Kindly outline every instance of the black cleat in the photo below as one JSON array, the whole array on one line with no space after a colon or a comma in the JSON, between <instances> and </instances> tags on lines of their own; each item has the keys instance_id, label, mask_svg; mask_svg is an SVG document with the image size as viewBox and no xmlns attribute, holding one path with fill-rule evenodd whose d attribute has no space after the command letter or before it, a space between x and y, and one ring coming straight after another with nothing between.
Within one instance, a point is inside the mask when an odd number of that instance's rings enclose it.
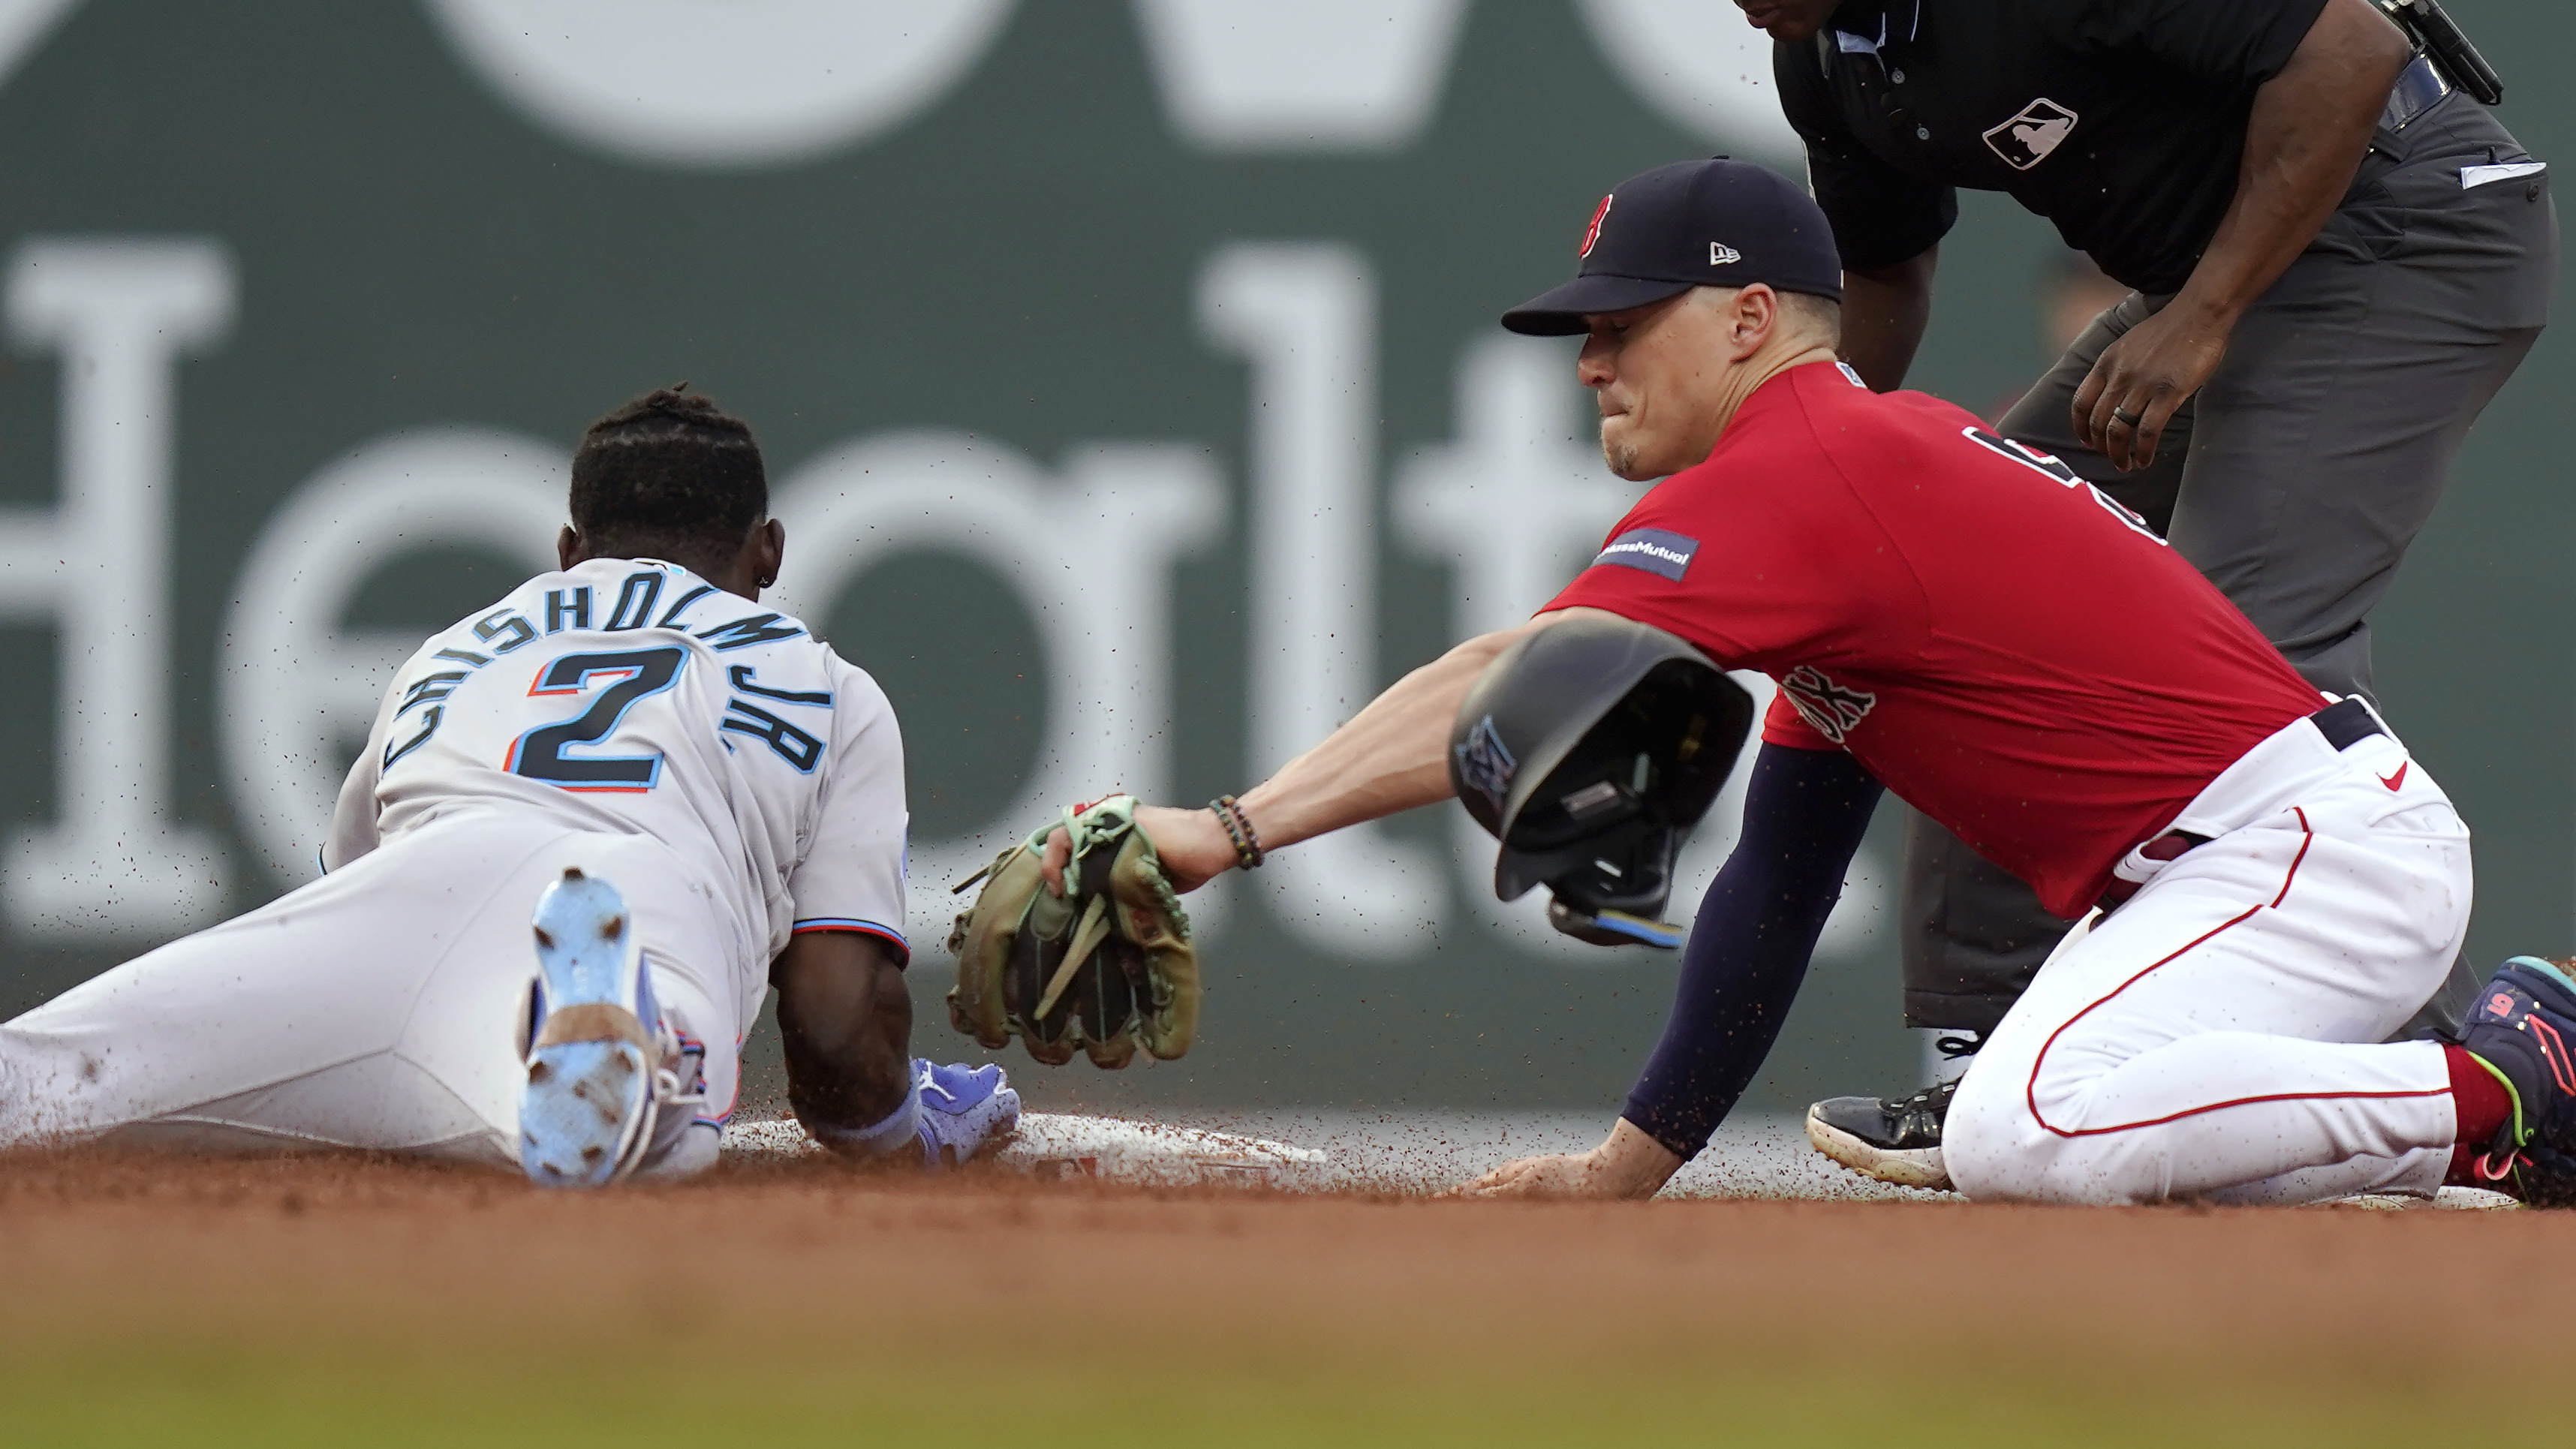
<instances>
[{"instance_id":1,"label":"black cleat","mask_svg":"<svg viewBox=\"0 0 2576 1449\"><path fill-rule=\"evenodd\" d=\"M1952 1188L1941 1152L1943 1123L1958 1084L1952 1079L1904 1098L1887 1100L1856 1096L1829 1099L1812 1105L1806 1119L1807 1134L1814 1147L1831 1160L1862 1175L1894 1185L1939 1191Z\"/></svg>"},{"instance_id":2,"label":"black cleat","mask_svg":"<svg viewBox=\"0 0 2576 1449\"><path fill-rule=\"evenodd\" d=\"M2475 1166L2481 1184L2512 1193L2530 1206L2576 1207L2576 983L2562 967L2524 955L2507 960L2482 991L2462 1031L2459 1044L2504 1081L2514 1099L2514 1111Z\"/></svg>"}]
</instances>

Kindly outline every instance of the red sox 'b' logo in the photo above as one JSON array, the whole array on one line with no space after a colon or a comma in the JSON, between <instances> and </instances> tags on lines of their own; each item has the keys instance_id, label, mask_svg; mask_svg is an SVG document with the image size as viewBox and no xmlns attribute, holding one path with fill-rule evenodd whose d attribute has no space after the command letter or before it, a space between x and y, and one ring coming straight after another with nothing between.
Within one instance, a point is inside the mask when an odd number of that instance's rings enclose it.
<instances>
[{"instance_id":1,"label":"red sox 'b' logo","mask_svg":"<svg viewBox=\"0 0 2576 1449\"><path fill-rule=\"evenodd\" d=\"M1586 258L1597 243L1603 222L1613 202L1614 195L1604 195L1590 220L1578 251L1578 259Z\"/></svg>"}]
</instances>

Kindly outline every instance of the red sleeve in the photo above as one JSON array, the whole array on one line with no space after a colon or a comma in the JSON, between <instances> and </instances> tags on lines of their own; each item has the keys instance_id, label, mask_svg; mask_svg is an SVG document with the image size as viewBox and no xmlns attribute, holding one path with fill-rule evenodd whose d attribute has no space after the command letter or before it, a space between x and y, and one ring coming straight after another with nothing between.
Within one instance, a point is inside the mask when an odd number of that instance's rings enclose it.
<instances>
[{"instance_id":1,"label":"red sleeve","mask_svg":"<svg viewBox=\"0 0 2576 1449\"><path fill-rule=\"evenodd\" d=\"M1813 634L1814 609L1790 598L1790 589L1765 598L1746 584L1755 577L1778 574L1744 558L1761 552L1758 544L1748 548L1746 534L1759 531L1757 525L1714 530L1672 508L1658 508L1669 481L1617 527L1593 562L1538 612L1577 607L1595 608L1680 636L1702 649L1724 668L1761 668L1755 659Z\"/></svg>"},{"instance_id":2,"label":"red sleeve","mask_svg":"<svg viewBox=\"0 0 2576 1449\"><path fill-rule=\"evenodd\" d=\"M1762 727L1762 738L1765 743L1795 749L1818 752L1841 752L1845 747L1836 744L1813 727L1797 711L1787 690L1783 689L1775 694L1766 711Z\"/></svg>"},{"instance_id":3,"label":"red sleeve","mask_svg":"<svg viewBox=\"0 0 2576 1449\"><path fill-rule=\"evenodd\" d=\"M1595 557L1546 608L1592 607L1679 636L1725 669L1753 670L1778 678L1801 664L1869 673L1866 663L1917 649L1927 620L1919 589L1901 554L1816 441L1818 426L1804 414L1859 399L1879 403L1830 364L1811 364L1772 379L1738 411L1733 434L1706 462L1661 481L1618 524ZM1799 733L1789 743L1818 749L1817 738ZM1830 425L1847 429L1856 421L1836 412ZM1811 409L1801 387L1822 399Z\"/></svg>"}]
</instances>

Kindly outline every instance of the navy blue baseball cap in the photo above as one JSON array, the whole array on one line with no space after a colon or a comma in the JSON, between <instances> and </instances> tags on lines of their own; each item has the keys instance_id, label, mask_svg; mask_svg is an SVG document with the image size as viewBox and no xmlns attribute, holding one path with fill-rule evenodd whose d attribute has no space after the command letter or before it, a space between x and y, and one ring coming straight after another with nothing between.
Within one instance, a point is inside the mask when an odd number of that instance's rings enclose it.
<instances>
[{"instance_id":1,"label":"navy blue baseball cap","mask_svg":"<svg viewBox=\"0 0 2576 1449\"><path fill-rule=\"evenodd\" d=\"M1764 166L1720 157L1665 165L1630 178L1600 201L1582 238L1578 277L1502 314L1504 328L1527 335L1577 335L1585 332L1584 315L1615 312L1660 301L1696 286L1739 287L1759 282L1780 290L1841 300L1840 263L1830 226L1817 204L1794 184Z\"/></svg>"}]
</instances>

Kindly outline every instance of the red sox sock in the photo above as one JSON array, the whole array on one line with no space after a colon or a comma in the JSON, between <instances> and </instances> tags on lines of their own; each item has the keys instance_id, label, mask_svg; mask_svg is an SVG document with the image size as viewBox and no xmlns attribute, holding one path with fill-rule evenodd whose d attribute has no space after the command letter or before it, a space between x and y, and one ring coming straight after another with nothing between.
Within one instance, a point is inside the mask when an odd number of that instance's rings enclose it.
<instances>
[{"instance_id":1,"label":"red sox sock","mask_svg":"<svg viewBox=\"0 0 2576 1449\"><path fill-rule=\"evenodd\" d=\"M2448 1185L2494 1186L2474 1175L2472 1164L2512 1116L2512 1099L2503 1083L2471 1054L2457 1045L2445 1045L2444 1052L2458 1125L2456 1143L2446 1181Z\"/></svg>"}]
</instances>

